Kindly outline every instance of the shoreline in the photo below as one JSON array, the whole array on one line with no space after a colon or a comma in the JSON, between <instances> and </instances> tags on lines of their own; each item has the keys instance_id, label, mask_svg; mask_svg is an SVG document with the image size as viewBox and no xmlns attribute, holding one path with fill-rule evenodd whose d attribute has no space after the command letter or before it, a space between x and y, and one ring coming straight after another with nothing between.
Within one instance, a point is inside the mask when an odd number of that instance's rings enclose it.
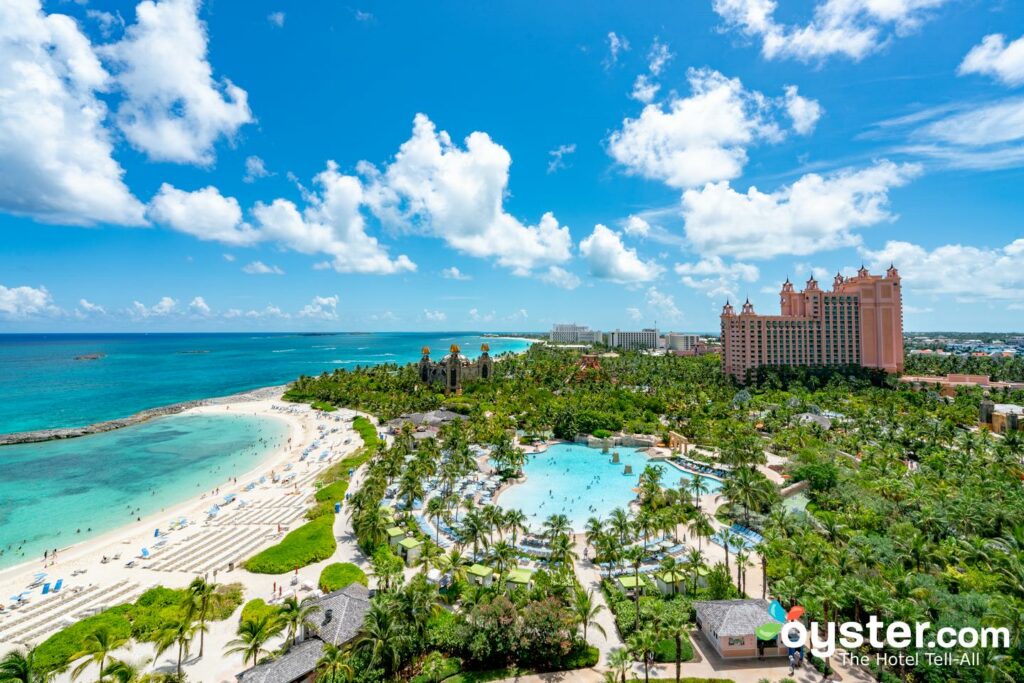
<instances>
[{"instance_id":1,"label":"shoreline","mask_svg":"<svg viewBox=\"0 0 1024 683\"><path fill-rule=\"evenodd\" d=\"M119 553L122 546L133 548L132 556L138 553L138 548L146 545L152 534L152 529L163 527L168 518L192 517L197 509L207 506L212 499L210 491L204 490L201 494L191 496L169 505L162 510L105 531L96 536L78 541L58 549L58 567L71 570L70 564L96 554L98 550L108 549L111 555ZM235 402L225 401L218 404L195 406L175 413L193 412L191 414L239 414L247 408L257 407L251 414L282 421L287 426L288 432L283 446L276 449L268 449L262 458L252 468L237 476L227 476L214 485L214 489L228 489L239 488L242 484L268 468L282 466L303 446L306 429L299 420L280 412L272 412L254 404L254 400ZM4 585L15 576L30 571L55 571L56 567L51 566L39 556L0 569L0 585ZM133 545L126 538L140 541ZM231 479L237 479L240 484L233 484ZM279 399L262 399L271 402Z\"/></svg>"},{"instance_id":2,"label":"shoreline","mask_svg":"<svg viewBox=\"0 0 1024 683\"><path fill-rule=\"evenodd\" d=\"M213 487L221 489L218 497L211 498L210 490L177 502L160 511L102 532L99 536L82 540L57 551L57 560L36 557L0 569L0 590L8 590L12 594L22 591L31 575L39 571L47 571L52 579L61 578L68 584L81 586L94 584L112 575L132 575L145 586L166 584L171 577L146 570L140 574L134 573L140 568L130 569L123 567L128 560L137 559L139 548L153 546L153 528L164 528L168 519L184 517L194 521L187 528L172 532L172 543L207 526L204 510L227 493L241 494L245 486L274 470L282 472L287 465L294 465L302 451L316 438L317 412L304 405L308 410L292 413L280 409L290 407L291 403L283 403L279 393L256 400L252 399L235 401L220 399L215 404L199 405L184 412L199 415L237 415L241 413L283 421L288 427L288 434L284 443L276 449L271 449L252 468L237 476L226 476ZM98 561L105 556L112 557L119 554L123 557L106 565ZM75 577L75 572L82 569L91 569L88 573ZM318 471L331 465L329 461L314 469Z\"/></svg>"},{"instance_id":3,"label":"shoreline","mask_svg":"<svg viewBox=\"0 0 1024 683\"><path fill-rule=\"evenodd\" d=\"M0 446L38 443L98 434L140 424L157 418L180 414L192 409L235 402L257 401L274 397L280 398L288 384L263 387L230 395L192 400L146 409L125 417L94 423L80 427L55 428L0 434Z\"/></svg>"}]
</instances>

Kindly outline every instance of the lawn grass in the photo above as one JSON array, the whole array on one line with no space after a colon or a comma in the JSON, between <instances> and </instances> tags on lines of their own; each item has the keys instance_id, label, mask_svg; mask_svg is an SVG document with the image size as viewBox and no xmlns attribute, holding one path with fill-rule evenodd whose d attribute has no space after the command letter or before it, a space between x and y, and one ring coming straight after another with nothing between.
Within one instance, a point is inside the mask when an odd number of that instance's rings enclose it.
<instances>
[{"instance_id":1,"label":"lawn grass","mask_svg":"<svg viewBox=\"0 0 1024 683\"><path fill-rule=\"evenodd\" d=\"M319 588L326 593L342 589L356 582L360 583L365 586L369 583L366 575L357 565L350 563L334 563L324 567L320 575L319 582Z\"/></svg>"},{"instance_id":2,"label":"lawn grass","mask_svg":"<svg viewBox=\"0 0 1024 683\"><path fill-rule=\"evenodd\" d=\"M658 642L655 652L655 661L661 663L675 663L675 642L673 638L668 638ZM681 644L681 662L690 662L693 658L694 654L692 645L688 637L683 637Z\"/></svg>"},{"instance_id":3,"label":"lawn grass","mask_svg":"<svg viewBox=\"0 0 1024 683\"><path fill-rule=\"evenodd\" d=\"M333 532L334 514L322 516L308 522L288 533L281 542L262 551L244 562L243 567L252 573L273 574L282 574L331 557L337 548L337 543Z\"/></svg>"},{"instance_id":4,"label":"lawn grass","mask_svg":"<svg viewBox=\"0 0 1024 683\"><path fill-rule=\"evenodd\" d=\"M347 490L349 482L345 479L340 479L317 490L314 496L315 500L319 502L339 502L344 500L344 496Z\"/></svg>"},{"instance_id":5,"label":"lawn grass","mask_svg":"<svg viewBox=\"0 0 1024 683\"><path fill-rule=\"evenodd\" d=\"M242 610L240 617L240 621L255 620L261 616L274 614L279 611L278 606L267 604L264 600L257 598L246 603Z\"/></svg>"}]
</instances>

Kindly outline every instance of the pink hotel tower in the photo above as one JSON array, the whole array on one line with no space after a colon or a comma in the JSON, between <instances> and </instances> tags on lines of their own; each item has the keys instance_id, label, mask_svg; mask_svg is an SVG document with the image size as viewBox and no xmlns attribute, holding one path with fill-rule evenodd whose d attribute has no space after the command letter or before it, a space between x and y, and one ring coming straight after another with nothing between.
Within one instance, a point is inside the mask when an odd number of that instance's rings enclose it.
<instances>
[{"instance_id":1,"label":"pink hotel tower","mask_svg":"<svg viewBox=\"0 0 1024 683\"><path fill-rule=\"evenodd\" d=\"M804 290L797 292L787 278L780 293L781 314L777 316L756 315L748 298L738 315L727 301L721 314L722 356L723 370L741 381L748 379L748 372L762 366L819 366L852 365L883 369L888 372L901 372L904 366L900 278L897 269L891 265L884 276L871 275L862 265L856 276L845 278L837 273L831 291L822 291L813 276L807 282Z\"/></svg>"}]
</instances>

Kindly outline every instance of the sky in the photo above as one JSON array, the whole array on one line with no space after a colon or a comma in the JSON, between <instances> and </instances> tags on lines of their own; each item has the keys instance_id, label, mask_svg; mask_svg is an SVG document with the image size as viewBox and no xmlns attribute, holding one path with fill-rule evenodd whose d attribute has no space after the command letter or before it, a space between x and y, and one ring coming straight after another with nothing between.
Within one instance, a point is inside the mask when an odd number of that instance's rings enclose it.
<instances>
[{"instance_id":1,"label":"sky","mask_svg":"<svg viewBox=\"0 0 1024 683\"><path fill-rule=\"evenodd\" d=\"M657 326L662 330L715 331L724 301L750 298L759 313L778 313L778 290L787 276L800 286L812 275L828 288L835 274L897 266L903 281L905 330L1024 331L1024 3L1005 0L695 0L573 3L520 1L419 3L150 0L135 2L4 0L0 13L0 331L544 330L561 321L607 330Z\"/></svg>"}]
</instances>

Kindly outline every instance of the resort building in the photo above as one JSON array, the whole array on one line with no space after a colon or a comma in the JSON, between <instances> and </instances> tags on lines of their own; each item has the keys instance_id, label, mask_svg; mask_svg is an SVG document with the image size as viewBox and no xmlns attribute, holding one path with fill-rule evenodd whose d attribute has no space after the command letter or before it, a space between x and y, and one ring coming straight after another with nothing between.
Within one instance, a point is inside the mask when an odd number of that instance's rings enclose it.
<instances>
[{"instance_id":1,"label":"resort building","mask_svg":"<svg viewBox=\"0 0 1024 683\"><path fill-rule=\"evenodd\" d=\"M700 335L692 334L670 332L665 335L666 349L671 352L686 352L693 351L701 341Z\"/></svg>"},{"instance_id":2,"label":"resort building","mask_svg":"<svg viewBox=\"0 0 1024 683\"><path fill-rule=\"evenodd\" d=\"M370 606L370 591L360 583L353 583L349 587L321 596L314 601L319 610L312 615L312 626L304 626L296 643L281 656L248 669L236 675L238 683L311 683L316 680L316 666L323 653L326 642L341 646L353 639L362 625L364 617Z\"/></svg>"},{"instance_id":3,"label":"resort building","mask_svg":"<svg viewBox=\"0 0 1024 683\"><path fill-rule=\"evenodd\" d=\"M1013 390L1019 390L1024 389L1024 382L1016 382L994 381L987 375L951 374L943 376L914 376L906 375L899 378L900 382L910 384L912 388L916 390L933 388L938 390L939 394L943 396L954 396L958 388L967 387L978 387L988 390L996 389Z\"/></svg>"},{"instance_id":4,"label":"resort building","mask_svg":"<svg viewBox=\"0 0 1024 683\"><path fill-rule=\"evenodd\" d=\"M1024 431L1024 406L1012 404L996 404L986 397L980 404L980 421L982 425L988 426L993 433L1004 434L1012 430Z\"/></svg>"},{"instance_id":5,"label":"resort building","mask_svg":"<svg viewBox=\"0 0 1024 683\"><path fill-rule=\"evenodd\" d=\"M655 349L659 347L659 334L657 329L653 328L646 328L639 331L622 331L617 329L606 334L606 342L608 346L627 350L648 349Z\"/></svg>"},{"instance_id":6,"label":"resort building","mask_svg":"<svg viewBox=\"0 0 1024 683\"><path fill-rule=\"evenodd\" d=\"M471 361L465 356L461 354L459 346L455 344L451 345L450 352L437 362L430 361L430 348L424 345L418 367L420 379L426 384L442 383L446 394L461 393L463 382L478 379L486 380L492 376L493 368L493 362L489 355L489 344L481 344L481 354L476 360Z\"/></svg>"},{"instance_id":7,"label":"resort building","mask_svg":"<svg viewBox=\"0 0 1024 683\"><path fill-rule=\"evenodd\" d=\"M561 344L586 344L601 343L603 340L602 332L596 330L592 330L588 327L574 324L554 324L549 335L551 342Z\"/></svg>"},{"instance_id":8,"label":"resort building","mask_svg":"<svg viewBox=\"0 0 1024 683\"><path fill-rule=\"evenodd\" d=\"M771 316L757 315L748 298L738 315L729 302L721 312L721 327L723 370L741 381L747 380L751 371L763 366L832 366L855 365L899 373L903 368L902 302L899 273L892 265L884 276L872 275L862 266L855 277L846 277L836 274L831 291L822 291L812 275L802 291L796 291L787 278L780 293L781 315Z\"/></svg>"},{"instance_id":9,"label":"resort building","mask_svg":"<svg viewBox=\"0 0 1024 683\"><path fill-rule=\"evenodd\" d=\"M761 599L735 599L737 600L697 601L693 603L697 628L723 660L759 657L756 629L763 625L773 623L774 619L768 612L769 602ZM764 656L787 656L788 652L777 637L769 641L764 641Z\"/></svg>"}]
</instances>

